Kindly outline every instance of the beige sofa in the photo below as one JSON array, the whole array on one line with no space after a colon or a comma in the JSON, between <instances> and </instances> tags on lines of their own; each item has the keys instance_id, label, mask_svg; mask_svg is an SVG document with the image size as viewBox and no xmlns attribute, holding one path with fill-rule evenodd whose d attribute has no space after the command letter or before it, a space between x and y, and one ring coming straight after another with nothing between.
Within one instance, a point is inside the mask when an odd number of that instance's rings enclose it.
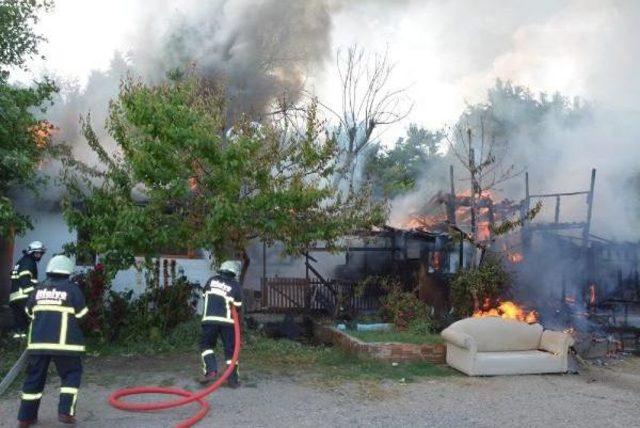
<instances>
[{"instance_id":1,"label":"beige sofa","mask_svg":"<svg viewBox=\"0 0 640 428\"><path fill-rule=\"evenodd\" d=\"M484 317L480 318L468 318L455 322L441 333L446 342L447 350L446 358L447 364L471 376L555 373L564 373L568 371L568 349L573 343L572 337L565 333L546 330L539 324L528 324L523 322L495 317Z\"/></svg>"}]
</instances>

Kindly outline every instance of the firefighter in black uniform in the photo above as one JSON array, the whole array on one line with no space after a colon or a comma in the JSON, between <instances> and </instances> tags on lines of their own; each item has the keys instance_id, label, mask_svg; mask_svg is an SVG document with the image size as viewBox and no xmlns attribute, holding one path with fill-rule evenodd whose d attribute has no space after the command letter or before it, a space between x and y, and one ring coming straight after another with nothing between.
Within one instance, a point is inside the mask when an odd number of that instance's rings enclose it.
<instances>
[{"instance_id":1,"label":"firefighter in black uniform","mask_svg":"<svg viewBox=\"0 0 640 428\"><path fill-rule=\"evenodd\" d=\"M29 355L18 417L20 427L28 427L37 422L38 411L46 380L49 363L53 360L61 380L58 414L58 420L63 423L74 424L75 420L76 405L82 372L81 355L85 352L84 338L78 321L89 312L79 286L69 279L75 267L74 261L63 255L57 255L50 260L46 268L47 278L30 296L26 305L26 312L32 319L28 336L28 349Z\"/></svg>"},{"instance_id":2,"label":"firefighter in black uniform","mask_svg":"<svg viewBox=\"0 0 640 428\"><path fill-rule=\"evenodd\" d=\"M227 365L231 363L235 344L234 323L231 313L230 304L240 309L242 302L242 296L241 287L238 281L242 264L238 261L225 261L221 266L217 275L208 280L204 290L204 305L202 323L202 332L200 346L204 374L199 380L203 385L212 381L217 377L217 364L213 349L219 336L221 338L224 349L224 354ZM238 362L227 381L228 386L234 388L239 387L238 370Z\"/></svg>"},{"instance_id":3,"label":"firefighter in black uniform","mask_svg":"<svg viewBox=\"0 0 640 428\"><path fill-rule=\"evenodd\" d=\"M23 251L23 256L14 267L11 274L11 293L9 299L13 314L14 322L14 333L13 337L17 339L25 338L29 323L29 319L25 312L25 306L30 294L34 290L38 283L38 273L37 264L41 259L46 250L41 241L34 241L29 245L28 249Z\"/></svg>"}]
</instances>

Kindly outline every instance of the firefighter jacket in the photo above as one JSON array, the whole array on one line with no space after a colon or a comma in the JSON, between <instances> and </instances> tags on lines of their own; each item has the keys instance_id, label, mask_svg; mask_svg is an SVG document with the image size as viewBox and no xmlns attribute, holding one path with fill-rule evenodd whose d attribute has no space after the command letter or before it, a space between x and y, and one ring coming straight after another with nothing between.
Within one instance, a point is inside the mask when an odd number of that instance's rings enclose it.
<instances>
[{"instance_id":1,"label":"firefighter jacket","mask_svg":"<svg viewBox=\"0 0 640 428\"><path fill-rule=\"evenodd\" d=\"M31 254L25 254L14 267L11 274L11 291L9 299L10 302L27 299L38 283L38 276L37 263Z\"/></svg>"},{"instance_id":2,"label":"firefighter jacket","mask_svg":"<svg viewBox=\"0 0 640 428\"><path fill-rule=\"evenodd\" d=\"M32 319L28 336L28 349L31 354L77 355L85 351L84 339L78 320L88 313L84 297L77 284L67 278L49 277L30 296L25 309L27 313Z\"/></svg>"},{"instance_id":3,"label":"firefighter jacket","mask_svg":"<svg viewBox=\"0 0 640 428\"><path fill-rule=\"evenodd\" d=\"M208 280L204 290L204 305L202 323L214 323L233 324L233 319L231 314L230 305L233 305L239 308L242 303L242 293L240 284L234 277L223 273L216 276Z\"/></svg>"}]
</instances>

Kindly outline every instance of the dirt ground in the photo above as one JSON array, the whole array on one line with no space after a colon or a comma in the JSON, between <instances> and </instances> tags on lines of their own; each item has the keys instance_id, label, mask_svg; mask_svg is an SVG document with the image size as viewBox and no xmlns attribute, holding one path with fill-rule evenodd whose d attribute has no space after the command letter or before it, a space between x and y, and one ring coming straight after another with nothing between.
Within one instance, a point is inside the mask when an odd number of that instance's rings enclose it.
<instances>
[{"instance_id":1,"label":"dirt ground","mask_svg":"<svg viewBox=\"0 0 640 428\"><path fill-rule=\"evenodd\" d=\"M237 390L221 389L209 397L213 410L199 426L296 427L387 427L418 426L441 427L491 427L499 425L534 427L636 427L640 418L640 358L630 358L609 367L593 367L579 375L559 375L471 378L462 375L420 380L406 384L396 381L337 381L311 373L280 373L262 374L254 368L242 374L245 386ZM190 389L199 388L193 380L198 360L187 355L149 359L117 357L87 360L85 380L78 403L78 427L169 427L195 412L196 406L156 413L141 414L120 412L109 407L106 400L110 392L119 386L150 385L174 386ZM58 381L52 373L42 404L39 427L57 427L56 414ZM18 404L18 389L0 398L0 427L14 427Z\"/></svg>"}]
</instances>

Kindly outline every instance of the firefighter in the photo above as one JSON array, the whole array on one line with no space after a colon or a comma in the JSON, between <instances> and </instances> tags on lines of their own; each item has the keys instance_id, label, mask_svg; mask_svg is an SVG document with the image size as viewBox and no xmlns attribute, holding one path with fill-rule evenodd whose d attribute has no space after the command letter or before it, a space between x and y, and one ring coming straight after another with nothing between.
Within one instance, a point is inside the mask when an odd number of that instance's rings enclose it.
<instances>
[{"instance_id":1,"label":"firefighter","mask_svg":"<svg viewBox=\"0 0 640 428\"><path fill-rule=\"evenodd\" d=\"M227 366L231 364L235 344L234 325L230 305L240 308L242 303L242 296L241 287L238 281L241 269L241 262L233 260L223 262L217 275L209 279L204 289L204 305L202 323L202 331L200 343L200 348L203 365L203 375L199 380L201 384L206 384L214 380L217 375L218 368L213 349L216 345L217 339L221 337ZM238 377L238 363L236 362L234 369L227 382L228 387L236 388L240 385Z\"/></svg>"},{"instance_id":2,"label":"firefighter","mask_svg":"<svg viewBox=\"0 0 640 428\"><path fill-rule=\"evenodd\" d=\"M29 296L38 283L38 272L37 265L46 251L41 241L33 241L26 250L23 250L23 256L14 267L11 276L11 293L9 299L13 314L14 322L14 333L13 337L17 339L25 338L30 319L25 315L25 305Z\"/></svg>"},{"instance_id":3,"label":"firefighter","mask_svg":"<svg viewBox=\"0 0 640 428\"><path fill-rule=\"evenodd\" d=\"M26 305L26 312L32 319L29 331L27 349L29 353L18 418L19 427L28 427L37 422L38 410L46 380L49 363L53 360L61 380L58 413L58 420L63 423L71 424L75 423L76 406L82 371L81 356L85 350L83 334L79 326L79 319L88 313L84 298L77 284L69 279L76 265L71 259L63 255L56 255L49 262L46 270L47 278L30 296Z\"/></svg>"}]
</instances>

